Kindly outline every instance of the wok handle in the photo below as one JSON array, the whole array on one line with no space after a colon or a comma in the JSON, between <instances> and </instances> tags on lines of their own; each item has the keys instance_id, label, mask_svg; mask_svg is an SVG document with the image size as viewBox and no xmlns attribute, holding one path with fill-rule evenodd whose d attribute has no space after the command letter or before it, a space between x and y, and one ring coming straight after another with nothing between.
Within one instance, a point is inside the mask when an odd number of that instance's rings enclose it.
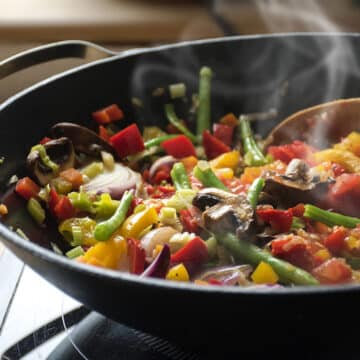
<instances>
[{"instance_id":1,"label":"wok handle","mask_svg":"<svg viewBox=\"0 0 360 360\"><path fill-rule=\"evenodd\" d=\"M116 55L116 53L90 42L77 40L56 42L33 48L19 53L0 62L0 80L16 72L41 63L64 58L85 58L91 61L109 57Z\"/></svg>"}]
</instances>

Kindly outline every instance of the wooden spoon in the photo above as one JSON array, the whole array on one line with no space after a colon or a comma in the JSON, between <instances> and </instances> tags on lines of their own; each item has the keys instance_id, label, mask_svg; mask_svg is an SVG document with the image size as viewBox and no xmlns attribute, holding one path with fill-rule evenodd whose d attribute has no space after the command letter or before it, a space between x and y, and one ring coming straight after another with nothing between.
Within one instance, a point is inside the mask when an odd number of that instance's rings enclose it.
<instances>
[{"instance_id":1,"label":"wooden spoon","mask_svg":"<svg viewBox=\"0 0 360 360\"><path fill-rule=\"evenodd\" d=\"M301 140L319 149L326 148L337 142L352 131L360 131L360 98L354 98L352 99L342 99L322 104L302 110L290 116L284 120L274 128L265 140L265 146L286 144L296 140Z\"/></svg>"}]
</instances>

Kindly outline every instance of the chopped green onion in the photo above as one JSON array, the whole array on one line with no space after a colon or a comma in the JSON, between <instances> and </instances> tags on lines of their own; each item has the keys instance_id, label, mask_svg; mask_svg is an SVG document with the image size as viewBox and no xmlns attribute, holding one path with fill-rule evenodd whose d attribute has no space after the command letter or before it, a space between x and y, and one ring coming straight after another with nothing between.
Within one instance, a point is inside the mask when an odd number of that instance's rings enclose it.
<instances>
[{"instance_id":1,"label":"chopped green onion","mask_svg":"<svg viewBox=\"0 0 360 360\"><path fill-rule=\"evenodd\" d=\"M72 239L71 245L74 246L81 245L82 243L83 237L82 233L82 229L80 226L74 225L71 227L72 235L73 241Z\"/></svg>"},{"instance_id":2,"label":"chopped green onion","mask_svg":"<svg viewBox=\"0 0 360 360\"><path fill-rule=\"evenodd\" d=\"M186 94L186 87L184 83L176 83L178 84L173 84L169 85L169 91L171 99L181 98L185 96Z\"/></svg>"},{"instance_id":3,"label":"chopped green onion","mask_svg":"<svg viewBox=\"0 0 360 360\"><path fill-rule=\"evenodd\" d=\"M29 239L26 234L25 234L21 228L17 228L16 231L17 234L23 238L27 240L29 240Z\"/></svg>"},{"instance_id":4,"label":"chopped green onion","mask_svg":"<svg viewBox=\"0 0 360 360\"><path fill-rule=\"evenodd\" d=\"M71 259L74 259L80 256L84 255L84 251L81 246L76 246L76 247L72 249L67 252L66 251L66 256Z\"/></svg>"},{"instance_id":5,"label":"chopped green onion","mask_svg":"<svg viewBox=\"0 0 360 360\"><path fill-rule=\"evenodd\" d=\"M42 224L44 222L45 218L45 212L38 201L34 198L30 198L28 201L27 205L27 209L30 214L33 218L38 224Z\"/></svg>"},{"instance_id":6,"label":"chopped green onion","mask_svg":"<svg viewBox=\"0 0 360 360\"><path fill-rule=\"evenodd\" d=\"M74 207L79 210L82 211L90 212L90 213L94 212L93 204L92 203L89 196L86 192L81 191L79 192L72 192L67 195L71 202Z\"/></svg>"},{"instance_id":7,"label":"chopped green onion","mask_svg":"<svg viewBox=\"0 0 360 360\"><path fill-rule=\"evenodd\" d=\"M313 205L307 204L305 207L304 217L306 217L312 220L321 222L331 227L336 225L341 226L348 228L353 228L360 224L360 219L358 218L347 216L337 213L321 209Z\"/></svg>"},{"instance_id":8,"label":"chopped green onion","mask_svg":"<svg viewBox=\"0 0 360 360\"><path fill-rule=\"evenodd\" d=\"M68 181L60 177L58 177L51 180L51 184L59 194L65 194L69 193L72 189L72 184Z\"/></svg>"}]
</instances>

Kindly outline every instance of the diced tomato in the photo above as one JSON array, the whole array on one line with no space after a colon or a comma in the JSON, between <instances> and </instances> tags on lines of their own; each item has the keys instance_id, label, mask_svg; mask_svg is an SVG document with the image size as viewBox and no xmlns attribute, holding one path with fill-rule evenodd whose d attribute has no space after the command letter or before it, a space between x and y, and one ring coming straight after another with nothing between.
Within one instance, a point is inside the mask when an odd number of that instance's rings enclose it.
<instances>
[{"instance_id":1,"label":"diced tomato","mask_svg":"<svg viewBox=\"0 0 360 360\"><path fill-rule=\"evenodd\" d=\"M105 141L109 143L110 143L110 139L111 137L107 130L103 125L99 125L99 137L103 139Z\"/></svg>"},{"instance_id":2,"label":"diced tomato","mask_svg":"<svg viewBox=\"0 0 360 360\"><path fill-rule=\"evenodd\" d=\"M259 217L265 222L270 223L271 227L277 232L281 233L290 231L293 219L293 215L291 210L280 210L269 208L259 209L256 212Z\"/></svg>"},{"instance_id":3,"label":"diced tomato","mask_svg":"<svg viewBox=\"0 0 360 360\"><path fill-rule=\"evenodd\" d=\"M323 284L336 284L345 283L350 281L352 276L352 272L351 267L347 265L343 259L333 258L328 260L319 266L315 268L312 272L315 277Z\"/></svg>"},{"instance_id":4,"label":"diced tomato","mask_svg":"<svg viewBox=\"0 0 360 360\"><path fill-rule=\"evenodd\" d=\"M335 177L337 177L345 173L346 171L346 170L342 165L335 163L333 163L332 166L331 166Z\"/></svg>"},{"instance_id":5,"label":"diced tomato","mask_svg":"<svg viewBox=\"0 0 360 360\"><path fill-rule=\"evenodd\" d=\"M199 222L195 215L196 210L194 208L190 207L191 208L180 210L180 220L185 230L186 231L192 233L198 233L200 229L199 224Z\"/></svg>"},{"instance_id":6,"label":"diced tomato","mask_svg":"<svg viewBox=\"0 0 360 360\"><path fill-rule=\"evenodd\" d=\"M55 207L59 201L60 199L59 195L58 194L54 188L51 188L49 192L49 195L48 206L51 212L54 214L54 211Z\"/></svg>"},{"instance_id":7,"label":"diced tomato","mask_svg":"<svg viewBox=\"0 0 360 360\"><path fill-rule=\"evenodd\" d=\"M83 183L83 177L81 173L77 170L73 168L69 168L69 169L62 171L59 175L59 176L72 184L73 188L74 189L78 189Z\"/></svg>"},{"instance_id":8,"label":"diced tomato","mask_svg":"<svg viewBox=\"0 0 360 360\"><path fill-rule=\"evenodd\" d=\"M115 121L118 121L124 118L124 115L123 111L119 108L117 104L113 104L97 111L92 114L93 119L99 124L108 124Z\"/></svg>"},{"instance_id":9,"label":"diced tomato","mask_svg":"<svg viewBox=\"0 0 360 360\"><path fill-rule=\"evenodd\" d=\"M171 197L175 192L175 188L172 186L164 186L158 185L160 186L157 186L155 191L154 192L151 197L155 199L163 199Z\"/></svg>"},{"instance_id":10,"label":"diced tomato","mask_svg":"<svg viewBox=\"0 0 360 360\"><path fill-rule=\"evenodd\" d=\"M136 274L140 274L144 271L145 265L145 253L144 249L140 246L140 244L139 240L131 238L130 238L126 241L128 241L128 253L130 265L130 273Z\"/></svg>"},{"instance_id":11,"label":"diced tomato","mask_svg":"<svg viewBox=\"0 0 360 360\"><path fill-rule=\"evenodd\" d=\"M38 194L40 190L40 187L33 181L28 177L26 177L19 180L18 181L15 188L15 191L21 196L25 199L28 200L32 197L37 197Z\"/></svg>"},{"instance_id":12,"label":"diced tomato","mask_svg":"<svg viewBox=\"0 0 360 360\"><path fill-rule=\"evenodd\" d=\"M229 113L225 115L220 119L220 123L226 125L235 127L238 126L239 122L239 121L236 116L232 113Z\"/></svg>"},{"instance_id":13,"label":"diced tomato","mask_svg":"<svg viewBox=\"0 0 360 360\"><path fill-rule=\"evenodd\" d=\"M291 234L285 237L273 240L271 243L272 254L287 261L292 264L307 270L311 270L319 263L314 257L312 253L311 248L307 241L302 237Z\"/></svg>"},{"instance_id":14,"label":"diced tomato","mask_svg":"<svg viewBox=\"0 0 360 360\"><path fill-rule=\"evenodd\" d=\"M123 158L129 155L135 154L145 149L144 142L140 132L136 124L132 124L114 135L110 139L110 141L120 158Z\"/></svg>"},{"instance_id":15,"label":"diced tomato","mask_svg":"<svg viewBox=\"0 0 360 360\"><path fill-rule=\"evenodd\" d=\"M208 281L207 282L212 285L216 285L220 286L224 284L220 281L214 278L210 278L206 280Z\"/></svg>"},{"instance_id":16,"label":"diced tomato","mask_svg":"<svg viewBox=\"0 0 360 360\"><path fill-rule=\"evenodd\" d=\"M216 123L213 126L213 133L215 137L226 145L231 147L232 141L234 128L235 127L222 124Z\"/></svg>"},{"instance_id":17,"label":"diced tomato","mask_svg":"<svg viewBox=\"0 0 360 360\"><path fill-rule=\"evenodd\" d=\"M61 196L54 208L54 214L57 218L57 219L61 221L75 216L76 210L67 196Z\"/></svg>"},{"instance_id":18,"label":"diced tomato","mask_svg":"<svg viewBox=\"0 0 360 360\"><path fill-rule=\"evenodd\" d=\"M335 184L330 187L328 199L329 203L328 206L334 208L335 211L338 211L346 215L356 216L360 216L360 209L359 205L360 199L360 174L342 174L336 178Z\"/></svg>"},{"instance_id":19,"label":"diced tomato","mask_svg":"<svg viewBox=\"0 0 360 360\"><path fill-rule=\"evenodd\" d=\"M268 149L268 153L276 160L280 160L288 164L292 160L296 158L306 160L310 160L311 156L315 149L303 142L297 140L292 143L284 145L276 146L270 146Z\"/></svg>"},{"instance_id":20,"label":"diced tomato","mask_svg":"<svg viewBox=\"0 0 360 360\"><path fill-rule=\"evenodd\" d=\"M43 145L52 140L52 139L48 137L46 137L42 138L39 142L39 144Z\"/></svg>"},{"instance_id":21,"label":"diced tomato","mask_svg":"<svg viewBox=\"0 0 360 360\"><path fill-rule=\"evenodd\" d=\"M294 216L298 217L302 217L305 211L305 208L304 204L300 203L296 205L296 206L289 209L291 211L293 215Z\"/></svg>"},{"instance_id":22,"label":"diced tomato","mask_svg":"<svg viewBox=\"0 0 360 360\"><path fill-rule=\"evenodd\" d=\"M161 143L161 147L170 155L171 155L176 158L181 158L189 156L196 156L196 152L194 147L191 141L184 135L180 135L176 137L165 141Z\"/></svg>"},{"instance_id":23,"label":"diced tomato","mask_svg":"<svg viewBox=\"0 0 360 360\"><path fill-rule=\"evenodd\" d=\"M324 241L324 245L333 253L335 254L339 254L342 249L344 248L345 244L345 239L348 234L348 230L343 227L336 227L333 232L329 235L327 237Z\"/></svg>"},{"instance_id":24,"label":"diced tomato","mask_svg":"<svg viewBox=\"0 0 360 360\"><path fill-rule=\"evenodd\" d=\"M163 169L158 170L155 175L151 178L151 182L154 184L159 184L163 181L169 181L171 177L170 172L171 171L166 168L161 168Z\"/></svg>"},{"instance_id":25,"label":"diced tomato","mask_svg":"<svg viewBox=\"0 0 360 360\"><path fill-rule=\"evenodd\" d=\"M203 133L203 145L205 152L206 155L209 160L213 159L218 156L224 153L229 152L231 151L230 147L225 144L214 136L210 134L211 133L207 130L206 129Z\"/></svg>"},{"instance_id":26,"label":"diced tomato","mask_svg":"<svg viewBox=\"0 0 360 360\"><path fill-rule=\"evenodd\" d=\"M193 269L195 265L200 265L207 261L208 257L208 252L206 243L199 237L195 237L195 238L189 241L186 245L171 256L171 263L184 263L187 269L188 267Z\"/></svg>"}]
</instances>

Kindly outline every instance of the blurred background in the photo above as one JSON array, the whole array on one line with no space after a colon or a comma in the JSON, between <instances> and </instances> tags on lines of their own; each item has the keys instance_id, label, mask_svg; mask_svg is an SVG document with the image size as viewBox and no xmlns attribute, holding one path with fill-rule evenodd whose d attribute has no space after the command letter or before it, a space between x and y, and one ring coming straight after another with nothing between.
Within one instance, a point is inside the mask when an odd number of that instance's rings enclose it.
<instances>
[{"instance_id":1,"label":"blurred background","mask_svg":"<svg viewBox=\"0 0 360 360\"><path fill-rule=\"evenodd\" d=\"M182 0L9 0L1 0L0 23L0 60L23 50L45 43L68 39L79 39L92 41L117 51L137 47L151 46L159 44L227 35L301 31L360 31L360 0L350 0ZM63 60L44 66L40 66L9 77L0 83L0 101L33 83L52 74L82 63L82 60Z\"/></svg>"}]
</instances>

